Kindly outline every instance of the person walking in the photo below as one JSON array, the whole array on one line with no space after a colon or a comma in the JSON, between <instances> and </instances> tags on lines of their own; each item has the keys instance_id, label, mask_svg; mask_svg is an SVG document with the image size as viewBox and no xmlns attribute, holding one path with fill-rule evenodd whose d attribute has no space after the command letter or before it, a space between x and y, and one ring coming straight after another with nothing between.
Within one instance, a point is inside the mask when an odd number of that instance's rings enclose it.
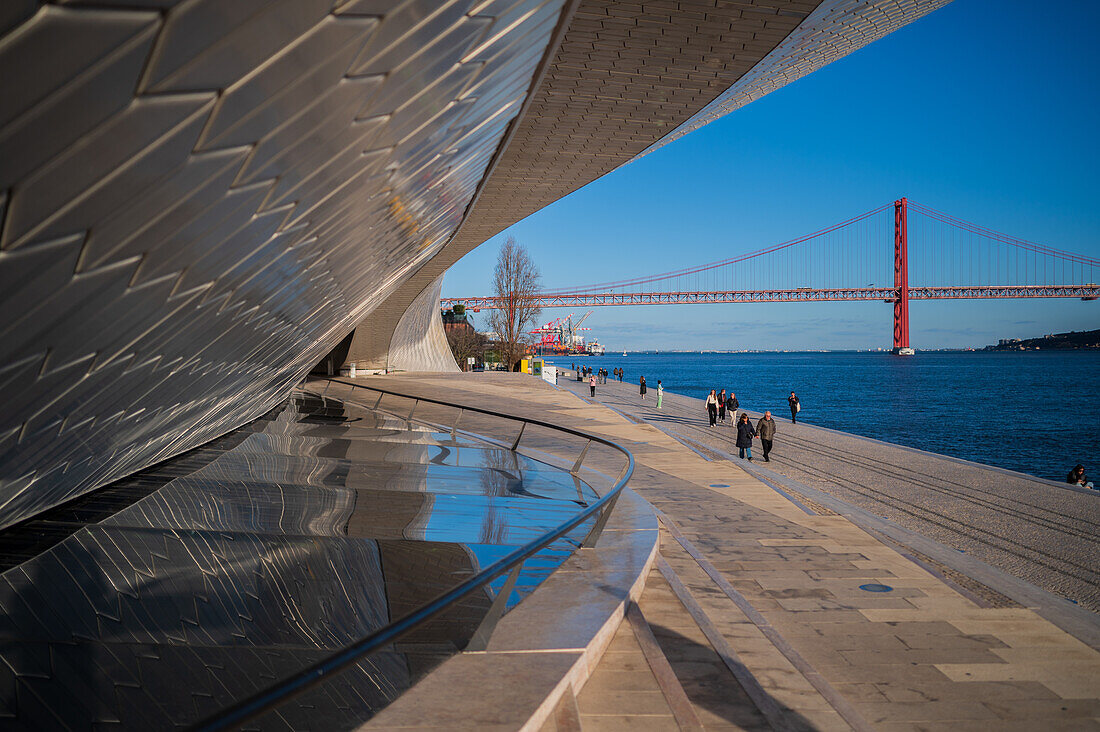
<instances>
[{"instance_id":1,"label":"person walking","mask_svg":"<svg viewBox=\"0 0 1100 732\"><path fill-rule=\"evenodd\" d=\"M589 378L590 394L591 398L595 396L596 388L596 379L594 375L590 375Z\"/></svg>"},{"instance_id":2,"label":"person walking","mask_svg":"<svg viewBox=\"0 0 1100 732\"><path fill-rule=\"evenodd\" d=\"M647 387L646 382L644 375L640 377L640 395L642 400L644 401L646 396L647 391Z\"/></svg>"},{"instance_id":3,"label":"person walking","mask_svg":"<svg viewBox=\"0 0 1100 732\"><path fill-rule=\"evenodd\" d=\"M714 427L716 424L717 410L717 399L715 390L712 388L706 400L706 407L709 417L709 426Z\"/></svg>"},{"instance_id":4,"label":"person walking","mask_svg":"<svg viewBox=\"0 0 1100 732\"><path fill-rule=\"evenodd\" d=\"M797 415L800 410L800 402L794 391L791 391L788 400L791 416L791 423L797 423Z\"/></svg>"},{"instance_id":5,"label":"person walking","mask_svg":"<svg viewBox=\"0 0 1100 732\"><path fill-rule=\"evenodd\" d=\"M727 409L729 413L732 425L736 428L738 421L738 415L737 411L739 407L739 402L731 389L727 402Z\"/></svg>"},{"instance_id":6,"label":"person walking","mask_svg":"<svg viewBox=\"0 0 1100 732\"><path fill-rule=\"evenodd\" d=\"M658 380L657 387L657 409L660 410L662 409L663 397L663 388L661 380Z\"/></svg>"},{"instance_id":7,"label":"person walking","mask_svg":"<svg viewBox=\"0 0 1100 732\"><path fill-rule=\"evenodd\" d=\"M725 424L726 416L726 390L722 389L718 395L718 419Z\"/></svg>"},{"instance_id":8,"label":"person walking","mask_svg":"<svg viewBox=\"0 0 1100 732\"><path fill-rule=\"evenodd\" d=\"M749 420L748 413L742 413L739 421L737 425L737 433L736 444L739 450L739 457L743 459L747 458L750 462L753 460L751 452L752 440L757 434L755 429Z\"/></svg>"},{"instance_id":9,"label":"person walking","mask_svg":"<svg viewBox=\"0 0 1100 732\"><path fill-rule=\"evenodd\" d=\"M774 437L777 429L770 411L766 411L758 423L756 429L761 442L763 453L764 462L770 462L769 454L772 449Z\"/></svg>"}]
</instances>

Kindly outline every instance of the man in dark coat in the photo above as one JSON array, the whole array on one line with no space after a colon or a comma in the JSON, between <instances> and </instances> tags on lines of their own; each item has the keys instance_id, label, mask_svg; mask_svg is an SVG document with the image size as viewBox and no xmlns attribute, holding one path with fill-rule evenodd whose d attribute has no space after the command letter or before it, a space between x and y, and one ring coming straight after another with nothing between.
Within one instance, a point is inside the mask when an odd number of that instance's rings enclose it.
<instances>
[{"instance_id":1,"label":"man in dark coat","mask_svg":"<svg viewBox=\"0 0 1100 732\"><path fill-rule=\"evenodd\" d=\"M774 436L776 432L776 425L773 419L770 411L766 411L757 424L757 432L762 444L764 461L770 463L769 454L772 448Z\"/></svg>"},{"instance_id":2,"label":"man in dark coat","mask_svg":"<svg viewBox=\"0 0 1100 732\"><path fill-rule=\"evenodd\" d=\"M797 422L797 415L800 410L800 401L793 390L788 398L791 415L792 424Z\"/></svg>"}]
</instances>

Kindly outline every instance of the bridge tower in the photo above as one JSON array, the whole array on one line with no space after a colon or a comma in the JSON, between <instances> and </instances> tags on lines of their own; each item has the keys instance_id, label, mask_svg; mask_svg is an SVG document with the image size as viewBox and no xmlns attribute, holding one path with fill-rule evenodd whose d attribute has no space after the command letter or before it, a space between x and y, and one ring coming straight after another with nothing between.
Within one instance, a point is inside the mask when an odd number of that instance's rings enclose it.
<instances>
[{"instance_id":1,"label":"bridge tower","mask_svg":"<svg viewBox=\"0 0 1100 732\"><path fill-rule=\"evenodd\" d=\"M894 322L893 353L897 355L913 355L914 351L909 344L909 296L907 242L907 197L895 201L895 221L894 244L895 253L894 276L895 297L894 302Z\"/></svg>"}]
</instances>

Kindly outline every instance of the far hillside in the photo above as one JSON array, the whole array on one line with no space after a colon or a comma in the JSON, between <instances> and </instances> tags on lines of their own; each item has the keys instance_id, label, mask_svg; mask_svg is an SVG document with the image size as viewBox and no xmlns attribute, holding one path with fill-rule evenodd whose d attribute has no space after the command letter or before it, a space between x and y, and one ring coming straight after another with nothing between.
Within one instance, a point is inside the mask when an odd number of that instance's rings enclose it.
<instances>
[{"instance_id":1,"label":"far hillside","mask_svg":"<svg viewBox=\"0 0 1100 732\"><path fill-rule=\"evenodd\" d=\"M1021 339L1001 339L998 344L988 346L983 350L1000 351L1041 350L1100 350L1100 330L1078 331L1064 333L1050 334L1035 338Z\"/></svg>"}]
</instances>

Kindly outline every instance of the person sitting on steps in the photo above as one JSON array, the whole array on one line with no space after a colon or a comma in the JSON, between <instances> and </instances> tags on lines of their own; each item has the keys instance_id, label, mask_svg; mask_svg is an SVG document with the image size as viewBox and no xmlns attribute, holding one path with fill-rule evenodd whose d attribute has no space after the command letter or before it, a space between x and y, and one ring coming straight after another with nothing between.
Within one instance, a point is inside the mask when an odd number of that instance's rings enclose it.
<instances>
[{"instance_id":1,"label":"person sitting on steps","mask_svg":"<svg viewBox=\"0 0 1100 732\"><path fill-rule=\"evenodd\" d=\"M1085 468L1082 464L1078 464L1068 473L1066 480L1066 484L1072 484L1091 489L1095 489L1093 483L1089 481L1085 472Z\"/></svg>"}]
</instances>

